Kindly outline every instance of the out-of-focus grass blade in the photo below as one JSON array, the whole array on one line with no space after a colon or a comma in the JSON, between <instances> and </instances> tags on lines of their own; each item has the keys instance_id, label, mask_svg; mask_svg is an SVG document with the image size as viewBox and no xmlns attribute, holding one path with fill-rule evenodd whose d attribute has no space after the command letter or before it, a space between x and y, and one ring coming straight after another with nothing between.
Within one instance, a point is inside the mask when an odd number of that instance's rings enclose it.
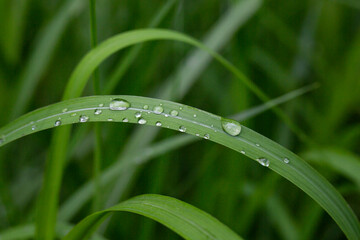
<instances>
[{"instance_id":1,"label":"out-of-focus grass blade","mask_svg":"<svg viewBox=\"0 0 360 240\"><path fill-rule=\"evenodd\" d=\"M39 81L41 76L49 63L57 43L59 40L63 31L74 15L84 6L85 0L68 0L63 5L55 17L43 30L39 32L36 43L23 71L20 76L18 88L15 99L15 104L12 110L11 117L12 119L23 113L28 104L29 99L31 98Z\"/></svg>"},{"instance_id":2,"label":"out-of-focus grass blade","mask_svg":"<svg viewBox=\"0 0 360 240\"><path fill-rule=\"evenodd\" d=\"M42 130L55 127L59 122L63 125L91 121L114 121L136 123L163 127L183 132L213 141L244 154L250 158L257 161L263 166L268 167L293 183L309 195L323 207L337 223L349 239L355 239L360 238L360 230L357 218L346 202L330 183L298 156L280 145L244 126L240 129L236 126L236 130L241 130L240 134L233 136L231 131L224 131L223 126L228 120L198 109L169 101L142 97L117 95L119 96L96 96L73 99L61 102L36 110L21 117L0 129L1 145L6 144L23 136ZM129 103L122 111L109 108L118 99L122 99L123 103ZM144 105L148 105L148 109L143 109Z\"/></svg>"},{"instance_id":3,"label":"out-of-focus grass blade","mask_svg":"<svg viewBox=\"0 0 360 240\"><path fill-rule=\"evenodd\" d=\"M116 179L119 175L123 175L128 169L137 165L143 164L149 160L167 152L180 148L191 143L199 140L200 139L187 135L177 135L179 136L172 137L151 145L136 154L130 155L128 161L125 162L121 161L112 165L106 170L105 170L101 176L101 182L102 186L106 186ZM91 197L93 193L93 186L91 182L89 182L82 187L65 202L60 209L59 214L59 219L65 221L69 221ZM283 103L299 96L313 89L310 85L300 89L295 90L272 100L266 103L244 111L230 117L238 121L243 121L255 116L269 109L273 105L277 105Z\"/></svg>"},{"instance_id":4,"label":"out-of-focus grass blade","mask_svg":"<svg viewBox=\"0 0 360 240\"><path fill-rule=\"evenodd\" d=\"M138 45L131 48L131 49L121 61L115 66L115 70L113 72L110 76L108 81L107 82L105 87L104 94L111 94L112 92L120 81L123 75L124 75L131 65L135 60L137 56L140 52L143 46L142 45ZM178 0L168 0L164 5L155 15L149 25L149 28L153 28L158 26L159 24L168 13L174 5Z\"/></svg>"},{"instance_id":5,"label":"out-of-focus grass blade","mask_svg":"<svg viewBox=\"0 0 360 240\"><path fill-rule=\"evenodd\" d=\"M180 235L185 239L193 239L234 240L238 240L242 239L226 226L210 215L182 201L169 197L152 194L148 194L135 197L110 208L106 210L97 212L87 217L71 230L69 234L65 236L64 240L79 240L86 239L110 213L119 212L132 212L152 219L164 225Z\"/></svg>"},{"instance_id":6,"label":"out-of-focus grass blade","mask_svg":"<svg viewBox=\"0 0 360 240\"><path fill-rule=\"evenodd\" d=\"M360 189L360 158L354 154L345 150L334 147L320 148L306 151L302 154L303 158L317 165L324 167L329 168L333 171L338 173L350 179L356 183Z\"/></svg>"},{"instance_id":7,"label":"out-of-focus grass blade","mask_svg":"<svg viewBox=\"0 0 360 240\"><path fill-rule=\"evenodd\" d=\"M27 11L27 7L30 1L24 0L14 0L12 1L4 1L4 6L0 6L0 14L2 14L4 18L2 23L0 23L0 43L2 47L3 52L6 59L10 64L16 64L19 59L20 55L21 45L21 40L24 27L25 19L25 15Z\"/></svg>"},{"instance_id":8,"label":"out-of-focus grass blade","mask_svg":"<svg viewBox=\"0 0 360 240\"><path fill-rule=\"evenodd\" d=\"M27 225L22 225L10 228L0 233L0 239L3 240L14 240L33 239L35 235L35 225L33 224L25 224ZM57 224L56 229L56 236L59 238L63 238L74 226L70 224L61 222ZM104 240L107 239L97 234L93 234L95 235L90 239L97 240Z\"/></svg>"}]
</instances>

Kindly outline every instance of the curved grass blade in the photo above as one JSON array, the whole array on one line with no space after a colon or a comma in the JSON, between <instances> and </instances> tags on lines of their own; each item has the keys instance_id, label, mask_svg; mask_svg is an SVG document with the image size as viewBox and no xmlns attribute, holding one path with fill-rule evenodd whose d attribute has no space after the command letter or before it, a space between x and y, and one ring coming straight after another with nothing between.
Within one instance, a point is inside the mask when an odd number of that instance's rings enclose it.
<instances>
[{"instance_id":1,"label":"curved grass blade","mask_svg":"<svg viewBox=\"0 0 360 240\"><path fill-rule=\"evenodd\" d=\"M87 217L74 227L67 236L65 236L64 240L69 240L86 239L110 213L125 211L135 213L152 219L164 225L180 235L185 239L189 239L238 240L242 239L226 226L210 215L186 203L170 197L152 194L148 194L135 197L103 211L97 212Z\"/></svg>"},{"instance_id":2,"label":"curved grass blade","mask_svg":"<svg viewBox=\"0 0 360 240\"><path fill-rule=\"evenodd\" d=\"M80 96L91 74L99 65L105 59L117 51L134 44L154 40L174 40L190 44L206 51L231 72L257 95L261 99L265 102L269 99L262 91L233 65L218 54L194 39L183 34L168 30L152 29L145 29L126 32L113 37L107 40L86 55L75 70L68 82L63 98L64 100ZM57 131L53 135L49 161L47 163L47 167L45 171L45 179L42 193L39 203L38 228L42 236L39 236L40 239L52 239L53 227L55 224L58 196L62 175L62 171L66 156L68 141L70 134L70 128L64 128ZM272 108L289 126L294 132L298 134L301 139L306 139L306 136L280 109ZM146 135L149 139L152 135ZM140 138L144 138L143 134Z\"/></svg>"},{"instance_id":3,"label":"curved grass blade","mask_svg":"<svg viewBox=\"0 0 360 240\"><path fill-rule=\"evenodd\" d=\"M23 116L0 129L1 146L24 136L42 130L55 127L59 122L63 125L89 121L112 121L136 123L168 128L183 132L210 140L242 153L250 158L271 169L292 182L319 203L333 218L349 239L356 239L360 237L360 231L357 218L346 202L330 183L298 156L280 145L242 125L240 134L235 136L229 134L223 130L224 119L220 117L198 109L169 101L135 96L121 96L96 96L73 99L57 103L37 110ZM122 107L124 110L114 110L114 106ZM121 104L113 99L123 99ZM144 104L150 107L144 110ZM123 106L124 102L130 104ZM102 114L97 114L99 109ZM63 111L66 107L68 111Z\"/></svg>"}]
</instances>

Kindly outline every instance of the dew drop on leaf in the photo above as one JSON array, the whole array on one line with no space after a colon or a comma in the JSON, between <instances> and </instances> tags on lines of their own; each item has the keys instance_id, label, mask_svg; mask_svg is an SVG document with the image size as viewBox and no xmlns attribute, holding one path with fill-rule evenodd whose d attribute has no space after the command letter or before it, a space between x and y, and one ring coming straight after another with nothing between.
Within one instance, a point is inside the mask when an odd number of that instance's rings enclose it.
<instances>
[{"instance_id":1,"label":"dew drop on leaf","mask_svg":"<svg viewBox=\"0 0 360 240\"><path fill-rule=\"evenodd\" d=\"M179 129L180 132L186 132L186 127L182 126L180 126Z\"/></svg>"},{"instance_id":2,"label":"dew drop on leaf","mask_svg":"<svg viewBox=\"0 0 360 240\"><path fill-rule=\"evenodd\" d=\"M82 122L87 122L89 119L89 117L85 115L81 115L79 118L79 121Z\"/></svg>"},{"instance_id":3,"label":"dew drop on leaf","mask_svg":"<svg viewBox=\"0 0 360 240\"><path fill-rule=\"evenodd\" d=\"M125 118L121 121L124 122L128 122L130 121L126 118Z\"/></svg>"},{"instance_id":4,"label":"dew drop on leaf","mask_svg":"<svg viewBox=\"0 0 360 240\"><path fill-rule=\"evenodd\" d=\"M270 164L269 160L268 160L265 158L258 158L257 161L263 166L268 167Z\"/></svg>"},{"instance_id":5,"label":"dew drop on leaf","mask_svg":"<svg viewBox=\"0 0 360 240\"><path fill-rule=\"evenodd\" d=\"M171 116L178 116L178 111L176 110L172 110L170 113Z\"/></svg>"},{"instance_id":6,"label":"dew drop on leaf","mask_svg":"<svg viewBox=\"0 0 360 240\"><path fill-rule=\"evenodd\" d=\"M60 120L56 120L58 121L55 121L54 126L60 126L61 125L61 121Z\"/></svg>"},{"instance_id":7,"label":"dew drop on leaf","mask_svg":"<svg viewBox=\"0 0 360 240\"><path fill-rule=\"evenodd\" d=\"M159 120L158 123L157 121L155 125L159 127L163 126L162 125L162 124Z\"/></svg>"},{"instance_id":8,"label":"dew drop on leaf","mask_svg":"<svg viewBox=\"0 0 360 240\"><path fill-rule=\"evenodd\" d=\"M160 114L164 111L163 107L159 106L155 106L153 109L154 113L156 114Z\"/></svg>"},{"instance_id":9,"label":"dew drop on leaf","mask_svg":"<svg viewBox=\"0 0 360 240\"><path fill-rule=\"evenodd\" d=\"M130 107L130 103L127 101L123 99L113 99L110 103L110 110L125 110L129 108Z\"/></svg>"},{"instance_id":10,"label":"dew drop on leaf","mask_svg":"<svg viewBox=\"0 0 360 240\"><path fill-rule=\"evenodd\" d=\"M141 117L138 121L139 124L143 124L142 125L147 123L148 122L144 119L142 118Z\"/></svg>"},{"instance_id":11,"label":"dew drop on leaf","mask_svg":"<svg viewBox=\"0 0 360 240\"><path fill-rule=\"evenodd\" d=\"M287 164L291 161L287 158L284 158L283 161L283 162Z\"/></svg>"},{"instance_id":12,"label":"dew drop on leaf","mask_svg":"<svg viewBox=\"0 0 360 240\"><path fill-rule=\"evenodd\" d=\"M98 109L97 108L94 112L95 115L100 115L102 112L102 110Z\"/></svg>"},{"instance_id":13,"label":"dew drop on leaf","mask_svg":"<svg viewBox=\"0 0 360 240\"><path fill-rule=\"evenodd\" d=\"M209 134L205 134L204 137L204 139L210 139L210 135Z\"/></svg>"},{"instance_id":14,"label":"dew drop on leaf","mask_svg":"<svg viewBox=\"0 0 360 240\"><path fill-rule=\"evenodd\" d=\"M140 118L142 116L140 112L136 112L138 113L135 113L135 117L138 118Z\"/></svg>"},{"instance_id":15,"label":"dew drop on leaf","mask_svg":"<svg viewBox=\"0 0 360 240\"><path fill-rule=\"evenodd\" d=\"M232 136L236 136L240 134L241 130L241 126L240 123L234 120L223 118L221 120L222 127L224 131L228 134Z\"/></svg>"}]
</instances>

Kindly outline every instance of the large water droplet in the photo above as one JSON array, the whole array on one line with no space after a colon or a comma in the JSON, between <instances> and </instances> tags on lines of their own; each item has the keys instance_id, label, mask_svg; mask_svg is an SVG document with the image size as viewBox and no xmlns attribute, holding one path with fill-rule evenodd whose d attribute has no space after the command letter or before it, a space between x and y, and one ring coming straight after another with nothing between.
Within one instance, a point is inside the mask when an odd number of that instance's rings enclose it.
<instances>
[{"instance_id":1,"label":"large water droplet","mask_svg":"<svg viewBox=\"0 0 360 240\"><path fill-rule=\"evenodd\" d=\"M283 161L283 162L287 164L291 161L287 158L284 158Z\"/></svg>"},{"instance_id":2,"label":"large water droplet","mask_svg":"<svg viewBox=\"0 0 360 240\"><path fill-rule=\"evenodd\" d=\"M61 125L61 121L60 120L56 120L58 121L55 121L54 126L60 126Z\"/></svg>"},{"instance_id":3,"label":"large water droplet","mask_svg":"<svg viewBox=\"0 0 360 240\"><path fill-rule=\"evenodd\" d=\"M223 118L221 120L223 130L227 133L232 136L236 136L240 134L241 130L241 126L240 123L234 120Z\"/></svg>"},{"instance_id":4,"label":"large water droplet","mask_svg":"<svg viewBox=\"0 0 360 240\"><path fill-rule=\"evenodd\" d=\"M162 124L159 120L158 123L157 121L155 125L159 127L163 126L162 125Z\"/></svg>"},{"instance_id":5,"label":"large water droplet","mask_svg":"<svg viewBox=\"0 0 360 240\"><path fill-rule=\"evenodd\" d=\"M102 110L100 109L96 109L94 112L95 115L100 115L102 112Z\"/></svg>"},{"instance_id":6,"label":"large water droplet","mask_svg":"<svg viewBox=\"0 0 360 240\"><path fill-rule=\"evenodd\" d=\"M258 158L257 161L263 166L268 167L270 163L269 160L268 160L265 158Z\"/></svg>"},{"instance_id":7,"label":"large water droplet","mask_svg":"<svg viewBox=\"0 0 360 240\"><path fill-rule=\"evenodd\" d=\"M205 134L204 137L204 139L210 139L210 135L209 134Z\"/></svg>"},{"instance_id":8,"label":"large water droplet","mask_svg":"<svg viewBox=\"0 0 360 240\"><path fill-rule=\"evenodd\" d=\"M85 115L81 115L79 118L79 121L82 122L87 122L89 119L89 117Z\"/></svg>"},{"instance_id":9,"label":"large water droplet","mask_svg":"<svg viewBox=\"0 0 360 240\"><path fill-rule=\"evenodd\" d=\"M130 103L127 101L123 99L113 99L110 103L110 110L125 110L129 108L130 107Z\"/></svg>"},{"instance_id":10,"label":"large water droplet","mask_svg":"<svg viewBox=\"0 0 360 240\"><path fill-rule=\"evenodd\" d=\"M180 126L179 129L180 132L186 132L186 127L182 126Z\"/></svg>"},{"instance_id":11,"label":"large water droplet","mask_svg":"<svg viewBox=\"0 0 360 240\"><path fill-rule=\"evenodd\" d=\"M179 114L177 110L172 110L170 113L171 116L178 116L178 114Z\"/></svg>"},{"instance_id":12,"label":"large water droplet","mask_svg":"<svg viewBox=\"0 0 360 240\"><path fill-rule=\"evenodd\" d=\"M147 123L148 122L144 119L142 118L141 117L138 121L139 124L143 124L142 125Z\"/></svg>"},{"instance_id":13,"label":"large water droplet","mask_svg":"<svg viewBox=\"0 0 360 240\"><path fill-rule=\"evenodd\" d=\"M140 112L136 112L138 113L135 113L135 117L138 118L140 118L142 116Z\"/></svg>"},{"instance_id":14,"label":"large water droplet","mask_svg":"<svg viewBox=\"0 0 360 240\"><path fill-rule=\"evenodd\" d=\"M154 113L156 114L160 114L164 111L163 107L159 106L155 106L153 109Z\"/></svg>"}]
</instances>

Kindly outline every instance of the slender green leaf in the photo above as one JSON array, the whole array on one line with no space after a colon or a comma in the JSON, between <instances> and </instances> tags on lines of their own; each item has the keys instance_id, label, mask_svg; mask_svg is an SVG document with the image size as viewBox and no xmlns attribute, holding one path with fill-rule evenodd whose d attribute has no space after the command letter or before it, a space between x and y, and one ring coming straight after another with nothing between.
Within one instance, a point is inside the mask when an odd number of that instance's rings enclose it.
<instances>
[{"instance_id":1,"label":"slender green leaf","mask_svg":"<svg viewBox=\"0 0 360 240\"><path fill-rule=\"evenodd\" d=\"M236 151L240 152L257 161L262 165L268 167L295 184L315 200L330 214L349 239L356 239L360 237L359 223L355 215L346 202L330 183L299 157L295 154L269 139L244 126L241 127L241 132L236 136L237 131L223 130L225 120L220 117L195 108L173 102L149 98L133 96L93 96L84 98L72 99L54 104L37 110L23 116L0 129L0 136L2 136L2 146L23 136L58 125L60 120L62 125L91 121L114 121L135 123L159 126L171 129L183 132L213 141ZM115 110L109 106L114 103L115 99L121 99L131 105L125 110ZM96 110L102 110L101 114L95 114ZM175 109L179 114L170 114ZM149 109L143 109L144 105L148 105ZM67 107L67 111L62 110Z\"/></svg>"},{"instance_id":2,"label":"slender green leaf","mask_svg":"<svg viewBox=\"0 0 360 240\"><path fill-rule=\"evenodd\" d=\"M174 198L152 194L148 194L135 197L103 211L96 212L83 220L63 239L66 240L80 240L84 239L97 228L97 227L110 213L117 212L130 212L145 216L154 220L164 225L180 235L185 239L193 239L234 240L238 240L242 239L227 227L210 215L188 204Z\"/></svg>"}]
</instances>

